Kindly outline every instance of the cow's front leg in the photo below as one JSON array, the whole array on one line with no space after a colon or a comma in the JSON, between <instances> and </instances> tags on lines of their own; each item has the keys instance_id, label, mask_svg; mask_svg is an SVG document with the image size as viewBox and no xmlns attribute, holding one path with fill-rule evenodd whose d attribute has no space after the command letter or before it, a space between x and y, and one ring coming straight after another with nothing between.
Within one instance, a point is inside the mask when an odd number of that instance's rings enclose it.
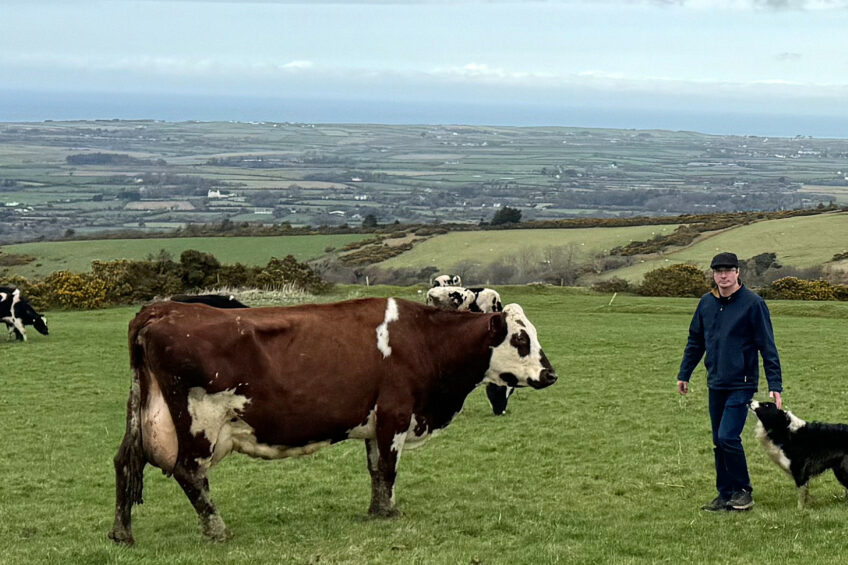
<instances>
[{"instance_id":1,"label":"cow's front leg","mask_svg":"<svg viewBox=\"0 0 848 565\"><path fill-rule=\"evenodd\" d=\"M214 504L211 499L208 482L205 471L198 467L193 467L189 465L177 464L173 474L194 507L201 521L204 535L211 541L224 541L229 537L229 533Z\"/></svg>"},{"instance_id":2,"label":"cow's front leg","mask_svg":"<svg viewBox=\"0 0 848 565\"><path fill-rule=\"evenodd\" d=\"M372 493L369 514L373 516L387 517L397 516L398 512L394 506L394 488L399 458L402 451L408 429L408 420L394 419L387 423L385 415L382 424L378 413L376 439L366 439L366 447L368 464L372 485Z\"/></svg>"}]
</instances>

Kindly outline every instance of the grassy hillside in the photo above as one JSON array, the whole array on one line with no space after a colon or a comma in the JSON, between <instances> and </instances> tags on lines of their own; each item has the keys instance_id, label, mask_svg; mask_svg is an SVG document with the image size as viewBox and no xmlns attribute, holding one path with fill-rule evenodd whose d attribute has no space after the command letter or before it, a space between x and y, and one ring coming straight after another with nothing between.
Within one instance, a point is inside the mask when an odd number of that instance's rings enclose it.
<instances>
[{"instance_id":1,"label":"grassy hillside","mask_svg":"<svg viewBox=\"0 0 848 565\"><path fill-rule=\"evenodd\" d=\"M223 263L228 264L239 262L248 265L265 265L271 257L284 257L290 254L302 261L320 256L328 246L338 248L349 242L364 239L368 235L354 234L350 235L321 235L266 237L237 237L103 240L31 243L3 246L3 253L33 255L38 259L27 265L10 268L11 272L28 277L45 275L57 270L88 271L92 260L110 260L122 258L140 260L151 254L158 254L161 249L166 249L177 261L181 252L187 249L193 249L210 253Z\"/></svg>"},{"instance_id":2,"label":"grassy hillside","mask_svg":"<svg viewBox=\"0 0 848 565\"><path fill-rule=\"evenodd\" d=\"M678 563L842 563L847 548L842 532L847 511L842 489L830 474L813 480L808 511L795 510L795 486L755 442L751 420L743 435L757 502L751 513L714 515L697 510L715 494L704 371L697 369L689 397L678 397L673 385L695 299L653 299L619 295L610 307L609 297L565 289L499 288L505 299L521 303L537 327L542 344L561 377L557 385L542 391L518 390L505 417L492 417L481 390L470 395L463 413L441 435L401 458L396 495L401 517L386 521L366 518L370 490L363 443L351 440L301 459L267 462L233 454L210 473L212 496L235 537L224 544L204 543L195 514L175 481L150 467L145 474L144 504L133 511L137 548L118 548L106 539L114 513L114 473L111 460L122 437L129 380L125 332L136 307L89 312L50 312L51 336L34 335L28 344L0 341L0 386L14 394L0 394L0 453L0 563L234 564L239 563L403 564ZM784 371L786 404L802 418L845 422L844 356L836 355L848 338L848 303L770 302ZM416 289L370 288L356 293L416 295Z\"/></svg>"},{"instance_id":3,"label":"grassy hillside","mask_svg":"<svg viewBox=\"0 0 848 565\"><path fill-rule=\"evenodd\" d=\"M650 270L677 263L693 263L706 269L712 257L720 251L733 251L741 258L748 258L763 252L775 252L782 264L798 267L809 267L827 262L836 254L848 250L848 213L834 213L759 222L718 232L686 248L668 251L659 257L642 261L635 265L606 273L605 277L617 276L634 282L640 280Z\"/></svg>"},{"instance_id":4,"label":"grassy hillside","mask_svg":"<svg viewBox=\"0 0 848 565\"><path fill-rule=\"evenodd\" d=\"M417 245L411 250L384 262L379 266L389 268L435 266L444 272L449 272L458 263L470 261L487 265L503 257L542 251L547 248L574 245L579 249L579 254L587 259L594 253L600 253L635 240L646 240L657 234L665 234L673 232L677 225L656 225L610 228L557 229L455 232L437 236Z\"/></svg>"}]
</instances>

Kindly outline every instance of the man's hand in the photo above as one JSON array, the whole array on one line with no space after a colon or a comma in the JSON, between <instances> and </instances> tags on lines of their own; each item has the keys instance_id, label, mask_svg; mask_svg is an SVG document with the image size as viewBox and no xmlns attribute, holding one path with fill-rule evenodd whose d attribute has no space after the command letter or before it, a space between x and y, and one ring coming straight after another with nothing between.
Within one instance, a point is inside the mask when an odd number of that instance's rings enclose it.
<instances>
[{"instance_id":1,"label":"man's hand","mask_svg":"<svg viewBox=\"0 0 848 565\"><path fill-rule=\"evenodd\" d=\"M776 391L770 391L769 396L769 397L773 399L778 409L782 409L782 402L781 393Z\"/></svg>"},{"instance_id":2,"label":"man's hand","mask_svg":"<svg viewBox=\"0 0 848 565\"><path fill-rule=\"evenodd\" d=\"M685 395L688 393L689 389L689 385L688 381L684 381L678 380L677 383L677 389L680 395Z\"/></svg>"}]
</instances>

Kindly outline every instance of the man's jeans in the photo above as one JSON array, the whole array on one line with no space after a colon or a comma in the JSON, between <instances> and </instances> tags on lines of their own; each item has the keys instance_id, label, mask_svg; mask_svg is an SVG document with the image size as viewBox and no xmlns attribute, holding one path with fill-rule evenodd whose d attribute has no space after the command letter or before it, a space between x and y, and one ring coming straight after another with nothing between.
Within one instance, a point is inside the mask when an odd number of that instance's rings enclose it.
<instances>
[{"instance_id":1,"label":"man's jeans","mask_svg":"<svg viewBox=\"0 0 848 565\"><path fill-rule=\"evenodd\" d=\"M755 390L731 390L709 389L709 406L715 455L716 485L719 495L729 499L733 493L743 490L752 492L746 460L741 439L741 434L745 424L749 405Z\"/></svg>"}]
</instances>

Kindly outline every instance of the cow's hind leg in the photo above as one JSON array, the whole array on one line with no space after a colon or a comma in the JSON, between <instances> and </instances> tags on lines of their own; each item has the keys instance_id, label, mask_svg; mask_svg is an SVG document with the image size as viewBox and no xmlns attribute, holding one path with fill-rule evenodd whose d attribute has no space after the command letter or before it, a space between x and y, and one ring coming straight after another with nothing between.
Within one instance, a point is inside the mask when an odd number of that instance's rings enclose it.
<instances>
[{"instance_id":1,"label":"cow's hind leg","mask_svg":"<svg viewBox=\"0 0 848 565\"><path fill-rule=\"evenodd\" d=\"M140 394L137 382L132 387L127 404L127 419L125 435L114 460L114 464L116 476L116 506L114 526L108 536L113 541L130 545L134 544L131 527L131 513L133 504L142 504L143 478L143 473L146 460L143 452L141 432L139 423L140 407Z\"/></svg>"},{"instance_id":2,"label":"cow's hind leg","mask_svg":"<svg viewBox=\"0 0 848 565\"><path fill-rule=\"evenodd\" d=\"M225 541L229 536L228 531L214 504L211 499L208 481L205 470L190 464L178 464L174 470L173 475L184 491L200 518L204 535L211 541Z\"/></svg>"}]
</instances>

